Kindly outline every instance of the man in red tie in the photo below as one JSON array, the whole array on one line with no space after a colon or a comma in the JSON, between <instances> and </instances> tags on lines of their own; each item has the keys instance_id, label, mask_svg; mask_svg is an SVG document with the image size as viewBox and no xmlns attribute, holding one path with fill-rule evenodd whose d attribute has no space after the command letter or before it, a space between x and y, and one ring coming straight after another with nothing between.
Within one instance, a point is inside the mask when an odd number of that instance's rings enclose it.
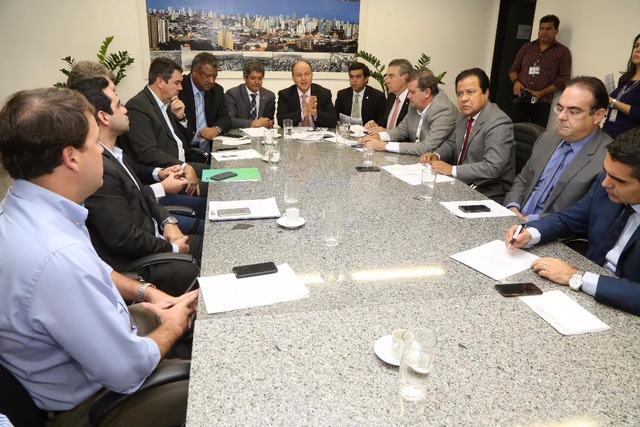
<instances>
[{"instance_id":1,"label":"man in red tie","mask_svg":"<svg viewBox=\"0 0 640 427\"><path fill-rule=\"evenodd\" d=\"M408 96L408 91L406 79L413 71L413 66L407 59L394 59L389 63L385 77L385 81L389 94L384 119L382 123L377 123L372 120L365 123L365 128L373 132L382 132L394 128L401 123L408 111L410 102Z\"/></svg>"},{"instance_id":2,"label":"man in red tie","mask_svg":"<svg viewBox=\"0 0 640 427\"><path fill-rule=\"evenodd\" d=\"M277 119L278 123L282 128L284 119L291 119L294 126L313 127L335 127L337 120L336 112L333 104L331 91L313 82L313 73L311 63L301 59L292 66L292 77L295 84L278 92L278 98Z\"/></svg>"},{"instance_id":3,"label":"man in red tie","mask_svg":"<svg viewBox=\"0 0 640 427\"><path fill-rule=\"evenodd\" d=\"M461 72L456 78L456 93L460 110L463 115L457 120L455 131L436 151L426 153L421 156L421 163L429 163L436 172L455 177L468 184L486 196L500 203L514 181L515 175L515 145L512 122L506 114L496 105L489 101L489 79L485 72L477 67Z\"/></svg>"},{"instance_id":4,"label":"man in red tie","mask_svg":"<svg viewBox=\"0 0 640 427\"><path fill-rule=\"evenodd\" d=\"M621 135L606 147L607 152L604 162L604 171L592 189L587 195L564 210L546 216L537 221L529 222L513 242L513 247L527 247L569 236L585 236L588 241L586 257L613 273L616 277L581 271L575 267L557 258L545 257L537 259L531 266L534 272L556 283L569 286L576 291L582 291L593 296L595 300L636 314L640 314L640 231L640 137L640 128L636 128ZM505 234L505 242L510 243L517 226L513 225Z\"/></svg>"}]
</instances>

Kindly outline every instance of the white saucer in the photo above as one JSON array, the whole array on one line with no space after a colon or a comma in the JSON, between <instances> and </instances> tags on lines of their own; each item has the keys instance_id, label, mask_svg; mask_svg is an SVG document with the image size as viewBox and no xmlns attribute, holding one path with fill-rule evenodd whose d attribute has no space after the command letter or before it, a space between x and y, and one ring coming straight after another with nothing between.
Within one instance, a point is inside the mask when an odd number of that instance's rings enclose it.
<instances>
[{"instance_id":1,"label":"white saucer","mask_svg":"<svg viewBox=\"0 0 640 427\"><path fill-rule=\"evenodd\" d=\"M287 221L286 216L281 217L276 220L277 224L285 228L292 229L298 228L305 224L305 219L301 217L299 217L298 222L294 223L291 223Z\"/></svg>"},{"instance_id":2,"label":"white saucer","mask_svg":"<svg viewBox=\"0 0 640 427\"><path fill-rule=\"evenodd\" d=\"M392 351L392 335L388 335L381 337L375 342L374 347L374 351L379 358L390 365L399 366L400 362L399 360Z\"/></svg>"}]
</instances>

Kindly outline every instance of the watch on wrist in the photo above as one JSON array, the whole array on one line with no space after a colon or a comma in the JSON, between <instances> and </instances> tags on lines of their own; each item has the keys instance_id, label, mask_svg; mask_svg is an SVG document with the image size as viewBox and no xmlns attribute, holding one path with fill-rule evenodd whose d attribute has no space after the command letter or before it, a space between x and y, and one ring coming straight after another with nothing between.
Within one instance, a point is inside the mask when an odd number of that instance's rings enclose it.
<instances>
[{"instance_id":1,"label":"watch on wrist","mask_svg":"<svg viewBox=\"0 0 640 427\"><path fill-rule=\"evenodd\" d=\"M613 99L609 104L609 108L614 110L615 106L617 99Z\"/></svg>"},{"instance_id":2,"label":"watch on wrist","mask_svg":"<svg viewBox=\"0 0 640 427\"><path fill-rule=\"evenodd\" d=\"M223 131L222 133L222 128L219 126L215 126L216 131L217 129L218 135L222 135Z\"/></svg>"},{"instance_id":3,"label":"watch on wrist","mask_svg":"<svg viewBox=\"0 0 640 427\"><path fill-rule=\"evenodd\" d=\"M144 302L144 294L145 290L149 287L156 288L156 286L150 283L144 281L138 290L137 295L137 302L139 303Z\"/></svg>"},{"instance_id":4,"label":"watch on wrist","mask_svg":"<svg viewBox=\"0 0 640 427\"><path fill-rule=\"evenodd\" d=\"M569 282L569 286L572 290L577 291L581 289L583 282L583 276L585 272L579 270L570 277Z\"/></svg>"},{"instance_id":5,"label":"watch on wrist","mask_svg":"<svg viewBox=\"0 0 640 427\"><path fill-rule=\"evenodd\" d=\"M168 224L178 224L178 220L177 218L173 216L168 216L162 223L163 230L167 223Z\"/></svg>"}]
</instances>

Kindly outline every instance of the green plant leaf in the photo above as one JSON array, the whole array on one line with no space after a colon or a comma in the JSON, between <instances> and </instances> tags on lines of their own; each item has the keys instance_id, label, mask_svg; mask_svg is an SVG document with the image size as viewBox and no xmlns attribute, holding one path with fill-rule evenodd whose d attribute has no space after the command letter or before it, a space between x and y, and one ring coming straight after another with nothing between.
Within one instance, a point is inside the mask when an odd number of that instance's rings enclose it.
<instances>
[{"instance_id":1,"label":"green plant leaf","mask_svg":"<svg viewBox=\"0 0 640 427\"><path fill-rule=\"evenodd\" d=\"M105 57L107 53L109 46L113 40L115 36L106 36L97 54L98 61L101 63L104 63Z\"/></svg>"}]
</instances>

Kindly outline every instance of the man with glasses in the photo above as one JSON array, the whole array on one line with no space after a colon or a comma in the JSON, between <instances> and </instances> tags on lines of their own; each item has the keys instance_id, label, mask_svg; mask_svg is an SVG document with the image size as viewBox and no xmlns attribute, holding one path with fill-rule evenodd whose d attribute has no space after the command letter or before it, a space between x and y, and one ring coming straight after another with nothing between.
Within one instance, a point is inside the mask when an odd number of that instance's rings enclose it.
<instances>
[{"instance_id":1,"label":"man with glasses","mask_svg":"<svg viewBox=\"0 0 640 427\"><path fill-rule=\"evenodd\" d=\"M608 95L604 85L599 79L592 77L577 77L569 81L555 108L557 115L557 130L550 130L542 134L533 147L531 157L515 180L513 185L505 197L504 205L525 220L535 220L542 215L563 210L588 192L602 170L602 164L606 153L605 146L612 140L599 127L607 109Z\"/></svg>"}]
</instances>

